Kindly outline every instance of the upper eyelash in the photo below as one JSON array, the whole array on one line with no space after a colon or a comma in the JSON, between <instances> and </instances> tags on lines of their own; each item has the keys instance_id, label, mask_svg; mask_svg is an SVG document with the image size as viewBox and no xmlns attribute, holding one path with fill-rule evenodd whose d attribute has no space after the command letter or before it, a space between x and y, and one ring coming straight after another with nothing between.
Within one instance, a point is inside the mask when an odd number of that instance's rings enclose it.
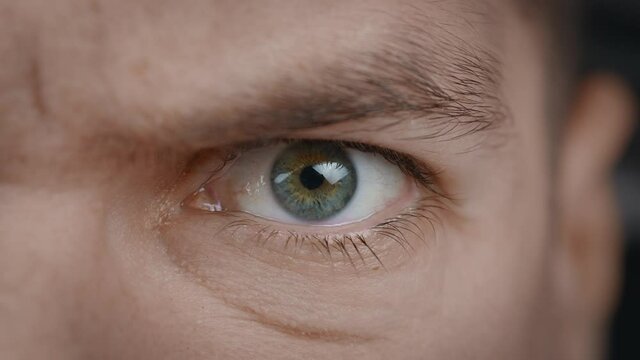
<instances>
[{"instance_id":1,"label":"upper eyelash","mask_svg":"<svg viewBox=\"0 0 640 360\"><path fill-rule=\"evenodd\" d=\"M438 194L446 198L446 195L437 182L440 172L409 155L383 147L359 142L335 140L312 140L315 141L323 141L330 142L341 145L345 147L368 153L374 153L380 155L393 164L397 166L407 175L412 177L416 182L429 190ZM277 139L263 140L241 144L235 147L236 152L240 153L260 147L268 146L282 143L287 144L300 141L304 141L308 139L281 138Z\"/></svg>"},{"instance_id":2,"label":"upper eyelash","mask_svg":"<svg viewBox=\"0 0 640 360\"><path fill-rule=\"evenodd\" d=\"M346 147L354 149L359 151L379 154L391 163L399 167L405 174L410 176L423 186L428 189L439 194L439 195L444 196L437 181L440 172L433 169L427 165L411 156L383 147L363 143L343 141L338 143Z\"/></svg>"}]
</instances>

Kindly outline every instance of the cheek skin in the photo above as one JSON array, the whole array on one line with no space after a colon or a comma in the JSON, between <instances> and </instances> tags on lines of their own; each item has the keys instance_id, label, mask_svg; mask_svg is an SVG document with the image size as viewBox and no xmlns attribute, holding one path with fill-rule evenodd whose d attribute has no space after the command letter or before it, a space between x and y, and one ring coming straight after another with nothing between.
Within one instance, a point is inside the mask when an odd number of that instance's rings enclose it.
<instances>
[{"instance_id":1,"label":"cheek skin","mask_svg":"<svg viewBox=\"0 0 640 360\"><path fill-rule=\"evenodd\" d=\"M103 287L100 269L108 256L103 251L105 236L103 209L92 193L85 191L67 191L63 193L37 190L29 187L3 186L0 191L1 207L0 227L3 231L0 240L0 268L3 275L2 290L2 323L0 339L7 340L0 348L10 354L7 358L47 358L53 354L48 351L55 351L54 358L75 358L85 351L76 345L88 339L78 339L87 335L84 325L89 311L97 304L94 291Z\"/></svg>"},{"instance_id":2,"label":"cheek skin","mask_svg":"<svg viewBox=\"0 0 640 360\"><path fill-rule=\"evenodd\" d=\"M188 324L175 322L175 309L171 307L171 297L162 298L164 292L190 298L177 286L165 286L175 281L170 269L164 268L146 251L140 251L139 243L145 237L139 230L123 238L121 225L109 220L110 202L107 187L58 191L51 189L41 191L28 187L0 187L1 206L0 269L2 273L1 296L0 358L87 359L92 357L127 359L163 358L172 352L192 358L186 350L192 338L184 336ZM130 215L139 220L139 214L128 209Z\"/></svg>"},{"instance_id":3,"label":"cheek skin","mask_svg":"<svg viewBox=\"0 0 640 360\"><path fill-rule=\"evenodd\" d=\"M332 339L311 339L283 333L260 323L244 311L229 305L220 295L250 294L256 289L245 279L241 264L228 274L237 277L235 281L219 283L225 287L213 294L169 260L154 235L138 225L146 222L144 211L135 202L111 199L105 195L117 190L104 187L52 195L29 191L2 197L13 215L2 219L14 225L12 233L2 239L29 239L47 245L25 251L15 243L5 244L6 254L20 264L2 261L13 269L23 269L8 279L26 292L9 303L16 317L7 328L15 329L16 340L38 338L43 347L21 346L29 357L43 357L48 349L66 349L60 358L85 358L97 353L113 358L255 358L255 354L274 359L340 357L390 358L402 354L402 358L411 359L427 354L442 358L463 358L469 354L495 355L502 351L509 355L517 353L502 342L517 343L512 330L525 323L519 314L528 297L513 288L529 288L525 275L518 284L511 275L524 264L497 258L493 244L503 246L506 259L522 255L510 248L505 223L470 228L468 234L452 232L429 249L433 261L388 277L377 286L355 277L351 289L356 293L369 293L367 307L355 306L342 317L333 317L334 324L349 324L359 317L378 335L374 340L351 339L345 343ZM285 296L278 302L267 305L267 312L291 315L307 306L318 309L312 298L300 304ZM340 286L326 288L326 297L346 300L346 290ZM480 329L491 325L498 329L490 332L465 330L471 327ZM312 310L300 310L297 315L307 322ZM277 278L264 280L275 286ZM31 226L33 221L40 221L38 229ZM328 311L325 316L334 316L336 312ZM488 210L487 219L494 213ZM31 267L39 269L35 275Z\"/></svg>"},{"instance_id":4,"label":"cheek skin","mask_svg":"<svg viewBox=\"0 0 640 360\"><path fill-rule=\"evenodd\" d=\"M377 358L402 354L404 359L420 358L421 354L433 354L443 358L462 358L472 353L481 355L490 347L493 355L506 345L496 340L513 342L514 318L518 318L529 294L516 292L513 288L528 288L526 279L517 284L510 275L518 269L524 273L521 261L511 262L503 258L523 257L519 251L508 249L512 238L504 223L473 228L468 235L452 234L439 242L431 249L434 261L420 270L397 274L372 295L372 305L390 310L388 319L400 319L377 330L382 336L376 340L359 345L310 340L287 336L258 324L250 317L217 298L179 270L165 257L153 236L134 225L144 222L142 210L108 200L103 189L51 194L11 189L3 194L3 211L2 228L13 231L3 236L3 260L10 288L20 288L21 292L6 303L15 317L4 324L13 331L4 338L30 342L17 347L25 351L16 354L34 358L47 357L49 349L66 349L59 358L85 358L97 353L113 358L229 358L255 358L256 351L268 358L321 358L325 355ZM504 329L504 334L466 331L469 326ZM496 242L505 249L496 266L496 249L485 245ZM18 245L24 239L47 245L27 248ZM227 295L237 291L250 292L251 288L226 289ZM29 346L34 338L38 339L39 347ZM362 314L379 312L374 307ZM282 346L289 349L286 354L281 353ZM336 290L336 298L345 292ZM33 220L41 226L32 227ZM500 350L513 355L512 350Z\"/></svg>"}]
</instances>

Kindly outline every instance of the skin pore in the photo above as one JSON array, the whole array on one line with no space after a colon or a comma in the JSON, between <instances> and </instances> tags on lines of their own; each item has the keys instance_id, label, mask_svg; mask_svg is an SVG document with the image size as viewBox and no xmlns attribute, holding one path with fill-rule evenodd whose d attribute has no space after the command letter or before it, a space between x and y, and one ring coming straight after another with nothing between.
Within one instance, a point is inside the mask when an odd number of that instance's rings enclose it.
<instances>
[{"instance_id":1,"label":"skin pore","mask_svg":"<svg viewBox=\"0 0 640 360\"><path fill-rule=\"evenodd\" d=\"M10 1L0 0L0 255L0 358L100 359L586 359L599 357L604 326L615 295L618 230L607 177L625 142L634 109L625 88L608 77L595 78L580 89L552 160L548 123L548 47L534 20L523 18L518 6L510 0L392 1L226 1L222 0L156 1ZM322 229L234 214L202 213L184 204L235 153L249 147L267 153L270 144L298 139L334 141L386 149L387 159L403 159L409 180L424 175L429 180L361 222ZM400 223L388 221L402 216L416 220ZM348 234L348 250L337 245Z\"/></svg>"}]
</instances>

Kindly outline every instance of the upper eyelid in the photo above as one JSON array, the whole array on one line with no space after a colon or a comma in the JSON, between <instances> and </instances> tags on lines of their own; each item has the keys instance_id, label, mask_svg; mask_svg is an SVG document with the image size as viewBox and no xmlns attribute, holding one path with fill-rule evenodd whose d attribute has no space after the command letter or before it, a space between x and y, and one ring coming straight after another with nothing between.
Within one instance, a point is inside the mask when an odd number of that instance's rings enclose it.
<instances>
[{"instance_id":1,"label":"upper eyelid","mask_svg":"<svg viewBox=\"0 0 640 360\"><path fill-rule=\"evenodd\" d=\"M414 156L382 146L368 143L348 140L313 139L284 137L243 143L234 147L236 150L241 152L261 147L273 145L281 143L289 143L299 141L309 140L328 141L338 143L348 148L351 148L359 151L375 153L382 156L388 161L399 167L404 173L410 176L422 186L435 193L450 200L454 199L447 194L444 187L439 179L441 171L436 169L423 161L418 159Z\"/></svg>"},{"instance_id":2,"label":"upper eyelid","mask_svg":"<svg viewBox=\"0 0 640 360\"><path fill-rule=\"evenodd\" d=\"M179 201L179 207L183 208L187 199L197 196L198 191L211 182L220 174L232 164L234 160L244 152L260 148L301 141L325 141L339 143L359 151L376 153L382 156L394 165L399 167L402 172L409 176L420 186L450 205L454 205L459 202L454 195L447 191L447 184L443 184L442 170L437 169L414 156L382 146L368 143L349 140L330 140L319 138L308 138L304 137L298 138L287 137L280 138L243 142L229 146L201 151L189 165L185 175L198 180L192 184L193 188L186 190Z\"/></svg>"},{"instance_id":3,"label":"upper eyelid","mask_svg":"<svg viewBox=\"0 0 640 360\"><path fill-rule=\"evenodd\" d=\"M398 166L407 174L411 176L422 185L432 190L436 190L437 185L437 179L439 172L435 170L424 162L417 159L413 156L384 147L363 143L346 141L342 142L345 146L366 152L373 152L382 156L390 162Z\"/></svg>"}]
</instances>

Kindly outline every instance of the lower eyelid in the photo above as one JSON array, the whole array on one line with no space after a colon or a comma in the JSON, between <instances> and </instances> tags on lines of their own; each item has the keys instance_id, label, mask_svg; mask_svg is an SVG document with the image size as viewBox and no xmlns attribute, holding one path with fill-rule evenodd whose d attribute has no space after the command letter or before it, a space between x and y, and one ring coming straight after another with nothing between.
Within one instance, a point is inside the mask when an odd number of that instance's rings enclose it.
<instances>
[{"instance_id":1,"label":"lower eyelid","mask_svg":"<svg viewBox=\"0 0 640 360\"><path fill-rule=\"evenodd\" d=\"M429 243L435 241L440 223L439 208L441 204L435 196L425 196L417 201L413 207L395 212L395 216L376 223L370 219L366 223L336 228L326 228L321 231L310 232L309 227L287 227L246 214L236 213L190 213L178 222L173 222L167 232L169 252L191 245L189 252L194 251L204 254L220 251L225 248L242 253L258 260L280 267L284 266L306 273L316 273L326 271L364 274L378 272L382 270L390 271L397 267L406 265L411 258L421 255ZM186 238L180 238L181 233L191 235Z\"/></svg>"},{"instance_id":2,"label":"lower eyelid","mask_svg":"<svg viewBox=\"0 0 640 360\"><path fill-rule=\"evenodd\" d=\"M380 288L392 286L404 274L399 272L392 276L387 276L400 262L393 262L390 256L386 256L388 272L379 266L361 267L356 270L346 261L329 264L320 257L303 258L288 250L284 256L282 247L255 246L255 239L246 236L256 230L248 227L236 231L236 239L230 239L217 232L218 226L212 227L211 215L200 214L195 217L183 218L161 230L170 258L188 279L210 292L210 296L224 304L246 312L253 321L257 315L264 319L263 325L285 325L282 329L303 330L318 334L353 334L353 340L375 337L379 332L372 329L372 323L383 325L390 317L375 299ZM225 241L215 241L217 237L225 237ZM350 319L346 323L336 319ZM325 317L328 313L336 316Z\"/></svg>"}]
</instances>

